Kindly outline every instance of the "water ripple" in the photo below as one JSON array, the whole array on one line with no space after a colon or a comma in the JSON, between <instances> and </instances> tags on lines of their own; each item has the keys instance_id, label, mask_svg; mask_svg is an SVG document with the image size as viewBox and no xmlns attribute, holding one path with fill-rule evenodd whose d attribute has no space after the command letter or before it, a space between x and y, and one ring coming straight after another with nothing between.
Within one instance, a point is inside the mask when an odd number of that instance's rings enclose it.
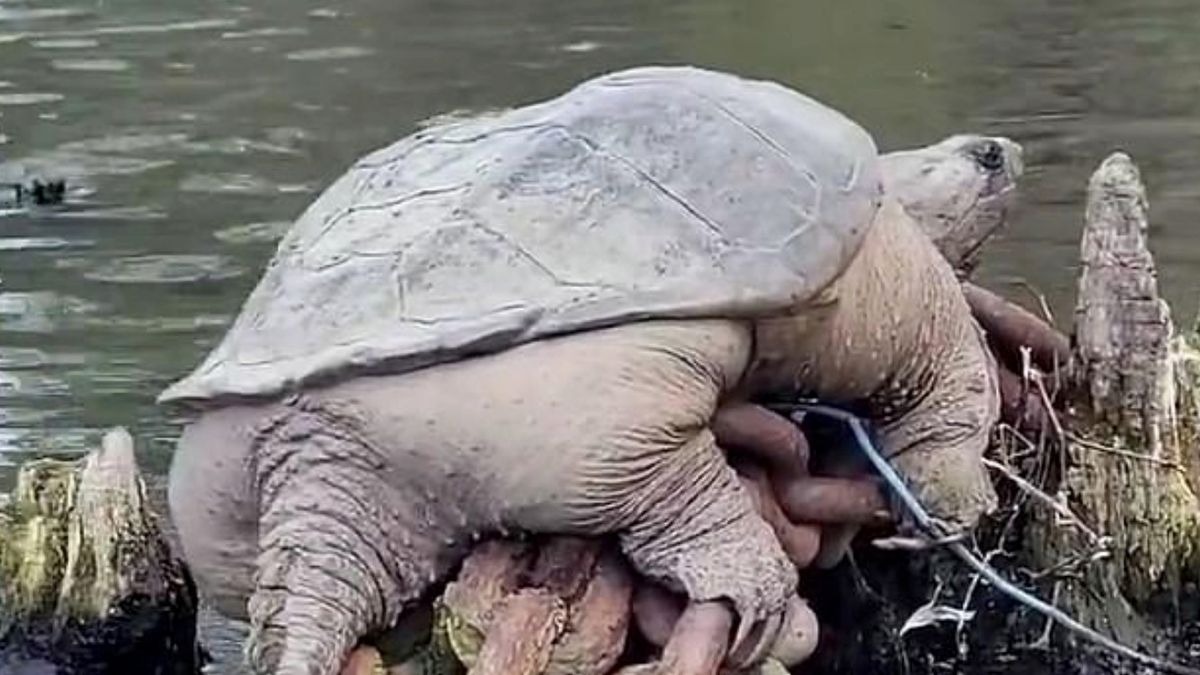
<instances>
[{"instance_id":1,"label":"water ripple","mask_svg":"<svg viewBox=\"0 0 1200 675\"><path fill-rule=\"evenodd\" d=\"M34 371L30 371L20 375L10 372L0 372L0 398L32 398L69 396L70 392L68 384L61 379L53 377Z\"/></svg>"},{"instance_id":2,"label":"water ripple","mask_svg":"<svg viewBox=\"0 0 1200 675\"><path fill-rule=\"evenodd\" d=\"M85 272L83 276L89 280L120 284L173 284L220 281L241 276L245 272L223 256L198 254L167 254L123 257L116 259Z\"/></svg>"},{"instance_id":3,"label":"water ripple","mask_svg":"<svg viewBox=\"0 0 1200 675\"><path fill-rule=\"evenodd\" d=\"M174 159L149 159L57 150L25 158L21 162L26 170L36 175L47 175L65 178L81 178L87 176L122 176L139 174L174 165Z\"/></svg>"},{"instance_id":4,"label":"water ripple","mask_svg":"<svg viewBox=\"0 0 1200 675\"><path fill-rule=\"evenodd\" d=\"M339 46L333 47L302 50L287 53L286 58L293 61L320 61L350 59L363 57L374 53L374 50L358 46Z\"/></svg>"},{"instance_id":5,"label":"water ripple","mask_svg":"<svg viewBox=\"0 0 1200 675\"><path fill-rule=\"evenodd\" d=\"M91 15L93 11L82 8L18 8L0 6L0 22L9 21L27 21L86 16Z\"/></svg>"},{"instance_id":6,"label":"water ripple","mask_svg":"<svg viewBox=\"0 0 1200 675\"><path fill-rule=\"evenodd\" d=\"M49 354L39 349L31 348L0 347L0 369L11 370L30 370L47 367L68 366L75 366L83 364L85 360L83 354L73 353Z\"/></svg>"},{"instance_id":7,"label":"water ripple","mask_svg":"<svg viewBox=\"0 0 1200 675\"><path fill-rule=\"evenodd\" d=\"M231 31L220 34L222 38L232 40L252 38L273 37L280 37L303 36L308 34L308 30L300 27L267 27L263 28L241 31Z\"/></svg>"},{"instance_id":8,"label":"water ripple","mask_svg":"<svg viewBox=\"0 0 1200 675\"><path fill-rule=\"evenodd\" d=\"M80 240L69 240L53 237L9 237L0 239L0 252L42 250L60 250L70 248L85 248L93 246L95 242Z\"/></svg>"},{"instance_id":9,"label":"water ripple","mask_svg":"<svg viewBox=\"0 0 1200 675\"><path fill-rule=\"evenodd\" d=\"M79 298L63 295L50 291L33 291L31 292L0 292L0 330L21 333L52 333L69 328L78 324L80 318L99 311L100 305Z\"/></svg>"},{"instance_id":10,"label":"water ripple","mask_svg":"<svg viewBox=\"0 0 1200 675\"><path fill-rule=\"evenodd\" d=\"M340 10L333 8L318 8L309 11L307 14L310 18L329 19L335 19L346 15L346 13Z\"/></svg>"},{"instance_id":11,"label":"water ripple","mask_svg":"<svg viewBox=\"0 0 1200 675\"><path fill-rule=\"evenodd\" d=\"M25 34L31 38L88 37L92 36L113 35L156 34L166 33L211 30L237 27L237 20L221 19L188 21L158 24L140 24L105 26L87 29L53 31L36 34Z\"/></svg>"},{"instance_id":12,"label":"water ripple","mask_svg":"<svg viewBox=\"0 0 1200 675\"><path fill-rule=\"evenodd\" d=\"M180 184L179 189L185 192L211 193L218 194L264 194L277 191L276 185L262 178L250 174L234 173L224 173L220 174L193 174L184 179Z\"/></svg>"},{"instance_id":13,"label":"water ripple","mask_svg":"<svg viewBox=\"0 0 1200 675\"><path fill-rule=\"evenodd\" d=\"M232 317L226 314L203 314L187 317L169 317L141 318L114 316L92 317L84 320L83 324L102 329L136 332L140 334L166 334L193 333L199 331L205 331L227 327L232 321Z\"/></svg>"},{"instance_id":14,"label":"water ripple","mask_svg":"<svg viewBox=\"0 0 1200 675\"><path fill-rule=\"evenodd\" d=\"M34 48L61 50L93 48L99 46L99 42L95 39L79 38L63 38L61 39L49 39L35 40L31 43Z\"/></svg>"},{"instance_id":15,"label":"water ripple","mask_svg":"<svg viewBox=\"0 0 1200 675\"><path fill-rule=\"evenodd\" d=\"M89 72L121 72L130 69L130 63L122 59L110 58L92 58L88 59L57 59L52 61L51 65L54 69L62 71Z\"/></svg>"},{"instance_id":16,"label":"water ripple","mask_svg":"<svg viewBox=\"0 0 1200 675\"><path fill-rule=\"evenodd\" d=\"M214 237L221 241L231 244L244 244L275 241L281 238L292 225L292 221L271 221L254 223L230 227L214 232Z\"/></svg>"},{"instance_id":17,"label":"water ripple","mask_svg":"<svg viewBox=\"0 0 1200 675\"><path fill-rule=\"evenodd\" d=\"M581 41L562 45L560 48L561 51L569 53L587 53L595 51L601 47L600 43L592 41Z\"/></svg>"},{"instance_id":18,"label":"water ripple","mask_svg":"<svg viewBox=\"0 0 1200 675\"><path fill-rule=\"evenodd\" d=\"M0 94L0 106L18 106L57 102L65 99L62 94L47 92L16 92L10 93Z\"/></svg>"},{"instance_id":19,"label":"water ripple","mask_svg":"<svg viewBox=\"0 0 1200 675\"><path fill-rule=\"evenodd\" d=\"M120 153L141 151L181 144L187 141L189 135L182 133L157 134L147 133L116 134L90 139L86 139L65 143L59 146L59 151L66 152L107 153Z\"/></svg>"},{"instance_id":20,"label":"water ripple","mask_svg":"<svg viewBox=\"0 0 1200 675\"><path fill-rule=\"evenodd\" d=\"M197 141L186 143L180 148L191 152L225 154L243 154L251 151L269 154L290 155L297 155L301 152L294 148L283 145L267 142L237 137L203 142Z\"/></svg>"},{"instance_id":21,"label":"water ripple","mask_svg":"<svg viewBox=\"0 0 1200 675\"><path fill-rule=\"evenodd\" d=\"M135 206L133 207L117 207L59 211L54 213L54 218L59 219L99 220L111 221L115 220L124 221L141 221L164 220L169 216L165 211L149 206Z\"/></svg>"}]
</instances>

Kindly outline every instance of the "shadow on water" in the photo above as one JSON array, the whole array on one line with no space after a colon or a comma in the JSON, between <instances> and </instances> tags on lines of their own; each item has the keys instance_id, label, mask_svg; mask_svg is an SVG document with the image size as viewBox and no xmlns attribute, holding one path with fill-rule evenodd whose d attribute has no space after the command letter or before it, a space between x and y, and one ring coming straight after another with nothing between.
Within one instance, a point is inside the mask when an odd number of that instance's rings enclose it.
<instances>
[{"instance_id":1,"label":"shadow on water","mask_svg":"<svg viewBox=\"0 0 1200 675\"><path fill-rule=\"evenodd\" d=\"M1009 134L1026 145L1029 168L1023 207L1008 232L993 244L981 275L994 284L1024 278L1047 293L1058 316L1069 317L1084 184L1092 168L1112 149L1128 149L1141 165L1150 188L1155 250L1166 295L1177 307L1192 308L1200 269L1200 231L1191 225L1200 197L1200 5L1186 0L1152 0L1141 3L1032 0L874 2L849 0L820 7L781 0L759 2L592 0L568 3L534 0L518 2L383 0L154 3L141 0L82 2L0 0L0 160L0 176L57 174L70 180L69 209L0 209L0 488L7 488L14 464L33 453L74 453L91 445L104 427L124 423L138 436L144 467L159 477L166 471L177 426L169 413L152 405L158 390L196 364L226 328L290 220L356 157L410 132L430 117L503 107L551 96L589 75L633 64L688 62L781 80L837 106L870 128L885 149L928 143L961 129Z\"/></svg>"}]
</instances>

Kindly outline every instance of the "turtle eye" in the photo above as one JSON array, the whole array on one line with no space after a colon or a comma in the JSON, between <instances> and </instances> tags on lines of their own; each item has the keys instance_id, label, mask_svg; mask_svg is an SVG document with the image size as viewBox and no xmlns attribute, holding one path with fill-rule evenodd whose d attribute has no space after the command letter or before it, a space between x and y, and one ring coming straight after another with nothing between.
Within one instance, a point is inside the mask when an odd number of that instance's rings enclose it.
<instances>
[{"instance_id":1,"label":"turtle eye","mask_svg":"<svg viewBox=\"0 0 1200 675\"><path fill-rule=\"evenodd\" d=\"M993 140L987 140L972 151L976 162L984 169L990 171L998 171L1004 167L1004 151L1000 144Z\"/></svg>"}]
</instances>

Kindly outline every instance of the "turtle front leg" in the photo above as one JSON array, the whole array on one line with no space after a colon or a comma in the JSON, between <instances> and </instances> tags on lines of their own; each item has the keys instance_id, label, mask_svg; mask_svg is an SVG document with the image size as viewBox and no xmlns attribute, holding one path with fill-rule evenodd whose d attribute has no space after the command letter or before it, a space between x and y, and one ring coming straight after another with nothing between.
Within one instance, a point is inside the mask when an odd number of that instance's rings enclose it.
<instances>
[{"instance_id":1,"label":"turtle front leg","mask_svg":"<svg viewBox=\"0 0 1200 675\"><path fill-rule=\"evenodd\" d=\"M739 668L761 661L775 642L798 581L795 565L788 559L770 526L756 513L753 500L721 454L709 429L703 429L678 449L663 457L657 468L633 494L638 503L636 515L620 534L621 546L639 573L687 596L692 605L728 601L737 615L736 626L727 664ZM702 670L686 675L704 675Z\"/></svg>"}]
</instances>

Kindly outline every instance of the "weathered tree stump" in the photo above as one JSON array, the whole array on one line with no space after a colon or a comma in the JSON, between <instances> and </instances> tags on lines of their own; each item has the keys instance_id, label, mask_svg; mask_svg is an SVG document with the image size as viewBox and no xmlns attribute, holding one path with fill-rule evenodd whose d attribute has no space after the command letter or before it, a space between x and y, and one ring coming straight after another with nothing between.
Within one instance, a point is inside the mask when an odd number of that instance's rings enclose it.
<instances>
[{"instance_id":1,"label":"weathered tree stump","mask_svg":"<svg viewBox=\"0 0 1200 675\"><path fill-rule=\"evenodd\" d=\"M1139 610L1148 610L1153 599L1165 597L1175 603L1184 578L1200 576L1200 439L1200 369L1196 369L1196 332L1177 336L1170 309L1158 294L1155 264L1147 245L1148 203L1138 170L1127 155L1117 152L1106 159L1091 178L1081 247L1070 383L1069 437L1063 439L1058 492L1084 523L1107 540L1106 558L1081 564L1075 576L1062 578L1060 602L1089 624L1106 628L1129 643L1143 639ZM1041 518L1030 545L1036 560L1046 567L1097 547L1089 533L1054 525L1051 518Z\"/></svg>"},{"instance_id":2,"label":"weathered tree stump","mask_svg":"<svg viewBox=\"0 0 1200 675\"><path fill-rule=\"evenodd\" d=\"M146 504L145 490L136 464L132 439L123 428L106 433L100 447L76 463L47 459L28 462L20 470L15 491L0 513L0 671L7 672L23 662L39 661L71 673L185 674L198 672L199 658L195 634L196 593L184 564L174 557Z\"/></svg>"}]
</instances>

